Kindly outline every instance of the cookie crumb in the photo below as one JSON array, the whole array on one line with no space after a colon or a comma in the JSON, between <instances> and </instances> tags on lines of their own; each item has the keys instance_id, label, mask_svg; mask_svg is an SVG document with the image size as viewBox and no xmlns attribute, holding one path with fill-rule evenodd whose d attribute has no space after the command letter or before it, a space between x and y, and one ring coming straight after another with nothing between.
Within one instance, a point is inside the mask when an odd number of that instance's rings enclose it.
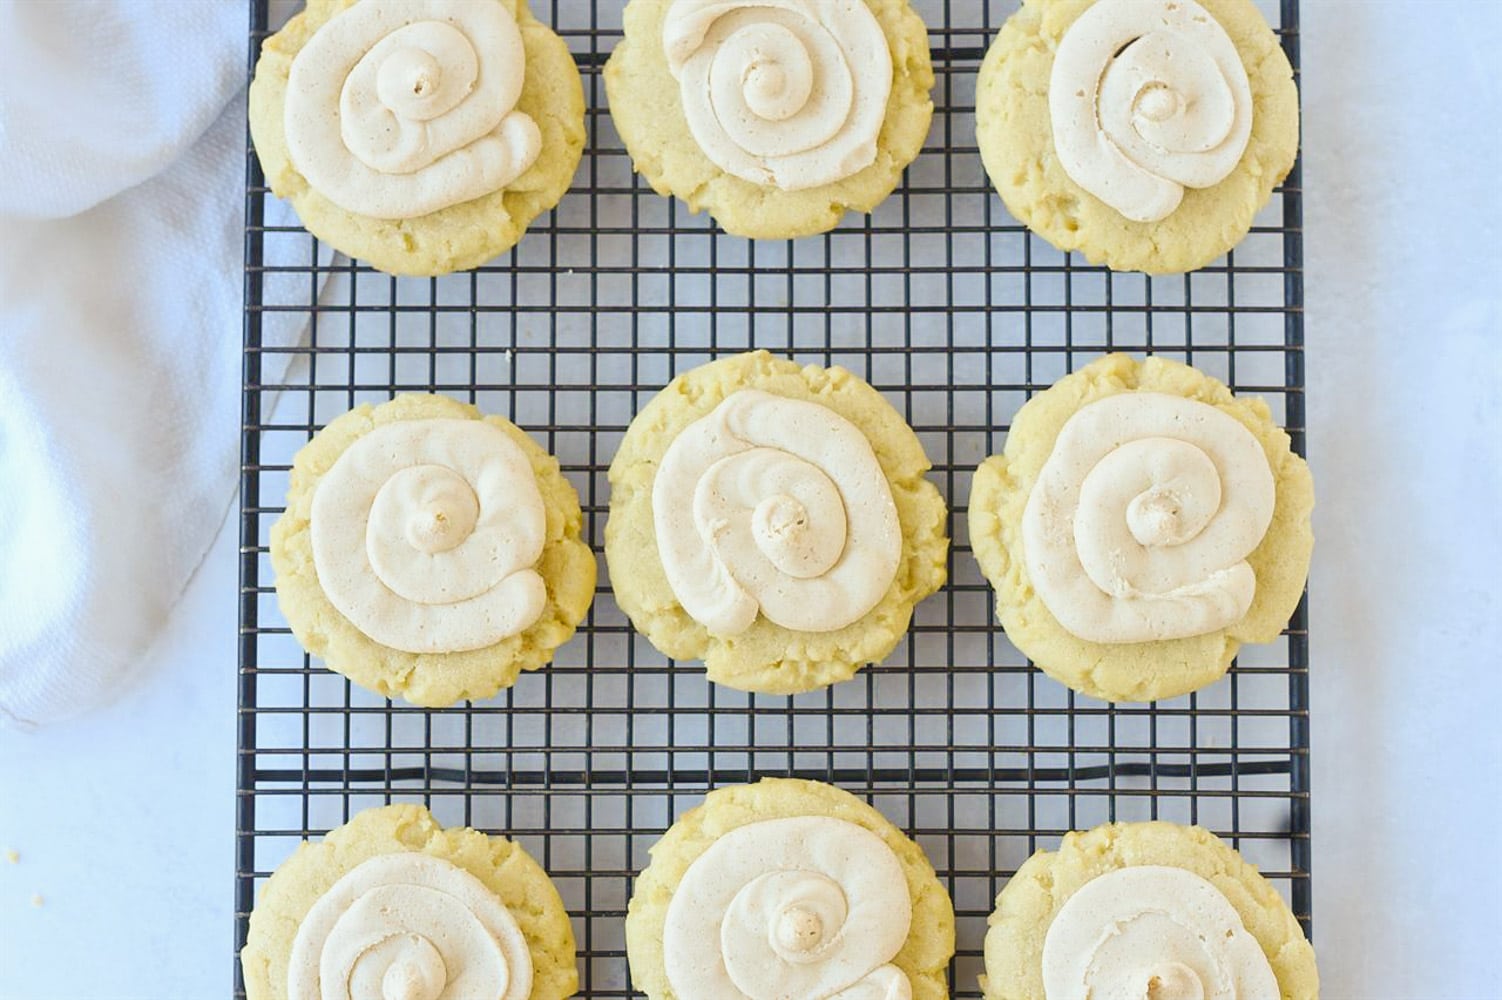
<instances>
[{"instance_id":1,"label":"cookie crumb","mask_svg":"<svg viewBox=\"0 0 1502 1000\"><path fill-rule=\"evenodd\" d=\"M14 849L7 849L4 855L7 862L13 865L19 863L20 855L18 851Z\"/></svg>"},{"instance_id":2,"label":"cookie crumb","mask_svg":"<svg viewBox=\"0 0 1502 1000\"><path fill-rule=\"evenodd\" d=\"M35 908L41 908L44 904L44 897L40 894L34 894L31 898L31 905Z\"/></svg>"}]
</instances>

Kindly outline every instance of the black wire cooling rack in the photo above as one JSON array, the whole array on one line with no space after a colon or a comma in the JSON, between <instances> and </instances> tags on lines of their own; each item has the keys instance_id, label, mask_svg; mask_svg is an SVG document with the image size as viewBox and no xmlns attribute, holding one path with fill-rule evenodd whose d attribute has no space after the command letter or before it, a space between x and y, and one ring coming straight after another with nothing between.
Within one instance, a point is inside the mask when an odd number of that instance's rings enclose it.
<instances>
[{"instance_id":1,"label":"black wire cooling rack","mask_svg":"<svg viewBox=\"0 0 1502 1000\"><path fill-rule=\"evenodd\" d=\"M320 836L361 809L393 801L422 801L443 821L516 837L552 874L575 921L584 998L630 997L622 924L634 874L671 820L713 787L775 774L827 780L865 797L920 842L953 896L959 921L953 996L977 998L985 921L997 891L1031 852L1105 820L1165 819L1202 824L1226 837L1276 883L1308 930L1311 910L1306 609L1277 644L1246 648L1229 677L1196 694L1150 706L1112 706L1073 694L1029 667L993 620L992 595L969 551L965 514L972 469L1002 446L1010 418L1029 395L1108 349L1158 353L1189 361L1244 392L1264 395L1302 452L1305 411L1300 173L1296 170L1230 258L1188 276L1152 279L1090 267L1045 245L1010 218L986 180L974 140L974 81L983 52L1015 2L916 0L934 45L936 115L927 147L898 191L869 218L855 216L822 238L754 243L726 235L637 180L607 112L600 69L620 35L620 0L553 0L532 6L569 41L585 78L590 139L571 192L511 253L476 271L434 279L394 279L325 252L300 227L267 224L272 203L253 153L248 158L241 566L236 953L259 885L303 838ZM601 551L608 500L606 469L633 414L677 372L750 347L854 371L880 389L919 433L951 510L950 584L919 607L909 636L885 662L832 689L790 698L746 695L707 684L699 664L670 662L634 633L613 600L603 562L593 611L553 664L491 701L428 712L376 698L308 659L276 608L266 542L283 500L292 453L326 422L353 406L409 391L442 392L510 417L556 454L580 495L591 541ZM1264 5L1298 67L1297 0ZM298 346L276 347L265 330L289 311L308 331ZM269 26L263 0L252 10L251 65Z\"/></svg>"}]
</instances>

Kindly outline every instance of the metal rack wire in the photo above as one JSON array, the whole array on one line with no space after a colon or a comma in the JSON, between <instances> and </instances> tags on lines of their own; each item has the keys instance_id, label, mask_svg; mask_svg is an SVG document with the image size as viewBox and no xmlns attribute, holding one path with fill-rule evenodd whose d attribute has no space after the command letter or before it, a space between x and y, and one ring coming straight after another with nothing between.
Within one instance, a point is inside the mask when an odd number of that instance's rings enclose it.
<instances>
[{"instance_id":1,"label":"metal rack wire","mask_svg":"<svg viewBox=\"0 0 1502 1000\"><path fill-rule=\"evenodd\" d=\"M974 142L974 79L982 54L1015 3L916 0L934 45L936 116L927 149L886 204L818 239L754 243L727 236L636 180L607 113L600 69L620 35L621 0L533 2L534 11L568 39L584 75L590 139L572 190L512 253L476 271L431 280L394 279L325 253L302 228L267 224L269 198L253 152L248 153L236 909L237 955L258 886L303 838L319 836L361 809L395 800L425 802L442 821L514 836L551 872L575 921L584 998L630 997L622 925L633 876L671 820L714 786L782 774L830 781L867 798L921 843L951 892L959 918L952 995L974 999L986 918L997 890L1034 849L1053 847L1064 832L1105 821L1156 818L1200 823L1227 837L1283 891L1308 931L1311 914L1307 614L1302 606L1279 643L1245 650L1230 677L1194 695L1148 706L1109 706L1071 693L1032 669L993 622L991 592L970 555L964 519L972 469L1002 446L1010 417L1028 396L1103 351L1119 349L1177 356L1268 402L1303 451L1304 403L1301 181L1297 169L1229 259L1189 276L1153 279L1086 266L1038 241L1008 216L986 180ZM707 684L699 664L670 662L634 633L612 599L605 567L592 613L553 665L489 701L433 712L390 703L354 687L303 654L276 607L266 545L296 448L341 411L407 391L440 391L510 417L555 453L580 494L590 539L601 550L609 495L604 473L631 415L677 372L752 347L851 369L879 388L920 434L951 512L950 585L918 607L910 635L887 661L832 689L791 698L746 695ZM263 342L263 318L289 309L308 321L308 338L296 348ZM1298 68L1297 0L1269 0L1264 9ZM267 32L266 1L252 11L251 65Z\"/></svg>"}]
</instances>

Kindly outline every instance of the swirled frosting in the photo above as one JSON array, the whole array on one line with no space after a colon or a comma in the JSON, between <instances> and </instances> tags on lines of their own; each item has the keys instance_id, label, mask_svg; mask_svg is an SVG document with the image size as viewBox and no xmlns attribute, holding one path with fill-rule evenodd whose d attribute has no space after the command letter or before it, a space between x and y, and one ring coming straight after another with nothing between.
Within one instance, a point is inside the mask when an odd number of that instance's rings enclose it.
<instances>
[{"instance_id":1,"label":"swirled frosting","mask_svg":"<svg viewBox=\"0 0 1502 1000\"><path fill-rule=\"evenodd\" d=\"M1034 589L1065 630L1089 642L1122 643L1179 638L1215 632L1243 618L1253 601L1257 579L1246 557L1257 547L1271 523L1276 497L1274 476L1258 439L1235 418L1211 405L1177 396L1146 392L1115 393L1081 408L1064 424L1028 498L1021 524L1025 561Z\"/></svg>"},{"instance_id":2,"label":"swirled frosting","mask_svg":"<svg viewBox=\"0 0 1502 1000\"><path fill-rule=\"evenodd\" d=\"M1169 216L1181 203L1184 188L1209 188L1233 172L1248 146L1254 107L1247 71L1225 29L1195 0L1097 0L1066 31L1055 53L1049 88L1049 101L1056 151L1065 170L1076 183L1134 222L1154 222Z\"/></svg>"},{"instance_id":3,"label":"swirled frosting","mask_svg":"<svg viewBox=\"0 0 1502 1000\"><path fill-rule=\"evenodd\" d=\"M901 862L880 837L856 824L828 817L809 816L764 821L741 826L720 837L688 867L669 904L664 933L666 972L677 997L727 1000L911 1000L911 985L904 972L889 963L905 944L911 924L911 900Z\"/></svg>"},{"instance_id":4,"label":"swirled frosting","mask_svg":"<svg viewBox=\"0 0 1502 1000\"><path fill-rule=\"evenodd\" d=\"M291 65L285 107L286 139L291 162L314 189L349 212L382 219L409 219L491 193L510 184L538 158L542 141L537 123L516 108L525 79L525 48L516 20L504 4L471 0L361 0L326 22L297 54Z\"/></svg>"},{"instance_id":5,"label":"swirled frosting","mask_svg":"<svg viewBox=\"0 0 1502 1000\"><path fill-rule=\"evenodd\" d=\"M750 627L759 612L780 626L799 631L833 631L860 619L882 599L895 577L902 550L901 528L889 483L867 439L857 427L826 406L746 388L734 393L676 437L662 459L653 486L653 513L659 553L671 589L688 614L717 636L735 636Z\"/></svg>"},{"instance_id":6,"label":"swirled frosting","mask_svg":"<svg viewBox=\"0 0 1502 1000\"><path fill-rule=\"evenodd\" d=\"M319 481L311 505L311 542L318 579L331 604L364 633L383 645L413 653L455 652L485 647L523 630L538 618L547 600L544 582L534 569L546 539L546 511L528 458L502 429L476 419L405 420L382 425L354 442Z\"/></svg>"},{"instance_id":7,"label":"swirled frosting","mask_svg":"<svg viewBox=\"0 0 1502 1000\"><path fill-rule=\"evenodd\" d=\"M1275 1000L1283 995L1266 955L1225 896L1212 883L1185 869L1160 866L1139 866L1119 869L1089 881L1066 900L1048 928L1041 957L1046 1000Z\"/></svg>"},{"instance_id":8,"label":"swirled frosting","mask_svg":"<svg viewBox=\"0 0 1502 1000\"><path fill-rule=\"evenodd\" d=\"M352 869L317 899L299 925L293 944L288 967L288 1000L471 1000L482 997L498 1000L527 1000L531 993L533 970L530 951L517 922L500 899L472 874L446 861L419 852L375 856Z\"/></svg>"},{"instance_id":9,"label":"swirled frosting","mask_svg":"<svg viewBox=\"0 0 1502 1000\"><path fill-rule=\"evenodd\" d=\"M722 170L753 183L794 191L841 181L873 163L892 85L893 61L882 27L863 0L674 0L665 20L663 42L670 70L681 86L682 104L692 134L705 155Z\"/></svg>"}]
</instances>

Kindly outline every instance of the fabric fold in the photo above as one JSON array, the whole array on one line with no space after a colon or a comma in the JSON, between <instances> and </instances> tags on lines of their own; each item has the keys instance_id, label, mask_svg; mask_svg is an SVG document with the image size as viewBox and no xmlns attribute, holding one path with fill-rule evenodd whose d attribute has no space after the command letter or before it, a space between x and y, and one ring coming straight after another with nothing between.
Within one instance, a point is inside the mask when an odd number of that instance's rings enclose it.
<instances>
[{"instance_id":1,"label":"fabric fold","mask_svg":"<svg viewBox=\"0 0 1502 1000\"><path fill-rule=\"evenodd\" d=\"M87 2L19 4L0 1L0 131L0 270L0 721L34 725L77 714L117 694L165 622L223 521L237 483L245 190L244 7L231 3L101 5ZM267 312L261 333L266 346L290 346L300 337L306 312ZM297 224L283 205L268 201L268 224ZM225 661L203 669L234 669L228 640ZM296 290L308 294L305 273Z\"/></svg>"}]
</instances>

